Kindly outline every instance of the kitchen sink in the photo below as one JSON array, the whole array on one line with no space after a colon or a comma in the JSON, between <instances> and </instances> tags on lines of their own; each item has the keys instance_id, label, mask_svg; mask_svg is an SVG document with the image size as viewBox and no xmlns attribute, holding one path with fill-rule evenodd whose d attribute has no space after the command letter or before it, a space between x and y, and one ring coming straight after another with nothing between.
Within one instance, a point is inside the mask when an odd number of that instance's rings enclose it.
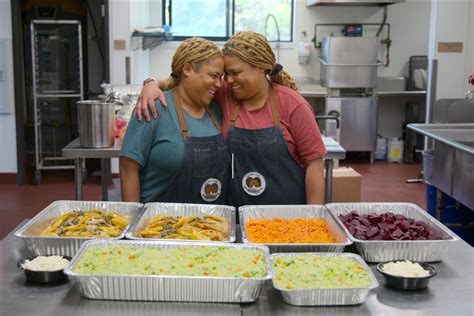
<instances>
[{"instance_id":1,"label":"kitchen sink","mask_svg":"<svg viewBox=\"0 0 474 316\"><path fill-rule=\"evenodd\" d=\"M408 128L416 131L430 138L434 139L434 146L432 185L468 207L474 210L474 178L474 123L450 123L440 124L409 124Z\"/></svg>"}]
</instances>

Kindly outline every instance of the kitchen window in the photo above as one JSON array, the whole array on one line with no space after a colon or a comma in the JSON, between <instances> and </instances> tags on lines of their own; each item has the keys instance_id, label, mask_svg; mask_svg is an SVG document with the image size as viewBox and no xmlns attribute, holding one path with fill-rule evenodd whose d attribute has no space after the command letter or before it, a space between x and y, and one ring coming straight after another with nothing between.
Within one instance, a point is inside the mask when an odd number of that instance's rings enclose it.
<instances>
[{"instance_id":1,"label":"kitchen window","mask_svg":"<svg viewBox=\"0 0 474 316\"><path fill-rule=\"evenodd\" d=\"M224 41L237 32L243 30L252 30L265 35L269 41L291 42L293 38L293 22L294 0L163 0L163 23L171 25L174 39L179 41L191 37L202 37L216 41Z\"/></svg>"}]
</instances>

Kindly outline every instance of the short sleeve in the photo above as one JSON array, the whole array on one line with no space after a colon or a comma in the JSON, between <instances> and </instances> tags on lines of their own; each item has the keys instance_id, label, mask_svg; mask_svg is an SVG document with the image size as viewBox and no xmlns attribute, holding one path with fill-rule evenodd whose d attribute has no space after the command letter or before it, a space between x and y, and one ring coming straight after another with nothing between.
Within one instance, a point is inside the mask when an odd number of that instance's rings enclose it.
<instances>
[{"instance_id":1,"label":"short sleeve","mask_svg":"<svg viewBox=\"0 0 474 316\"><path fill-rule=\"evenodd\" d=\"M291 132L294 138L296 149L303 162L305 162L317 159L325 155L326 151L319 128L314 117L314 114L309 104L305 102L298 104L291 114L289 119Z\"/></svg>"},{"instance_id":2,"label":"short sleeve","mask_svg":"<svg viewBox=\"0 0 474 316\"><path fill-rule=\"evenodd\" d=\"M153 145L155 137L155 132L159 122L160 114L157 119L153 119L149 122L143 119L141 122L138 121L136 113L134 113L128 125L122 145L120 156L129 158L137 162L143 167L145 166L149 158L151 149ZM157 108L161 107L161 103L158 104L154 103Z\"/></svg>"}]
</instances>

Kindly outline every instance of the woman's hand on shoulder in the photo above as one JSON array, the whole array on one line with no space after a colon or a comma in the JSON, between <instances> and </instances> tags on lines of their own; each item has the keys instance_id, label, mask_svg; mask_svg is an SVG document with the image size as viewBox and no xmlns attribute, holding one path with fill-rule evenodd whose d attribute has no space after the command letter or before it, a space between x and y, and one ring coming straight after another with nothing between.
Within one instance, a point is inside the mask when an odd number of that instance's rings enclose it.
<instances>
[{"instance_id":1,"label":"woman's hand on shoulder","mask_svg":"<svg viewBox=\"0 0 474 316\"><path fill-rule=\"evenodd\" d=\"M142 89L135 107L135 110L137 114L138 121L142 120L143 115L148 123L151 119L150 114L151 113L155 119L158 117L157 111L155 105L155 99L159 99L164 107L167 107L167 102L163 92L159 87L159 84L154 80L145 83Z\"/></svg>"}]
</instances>

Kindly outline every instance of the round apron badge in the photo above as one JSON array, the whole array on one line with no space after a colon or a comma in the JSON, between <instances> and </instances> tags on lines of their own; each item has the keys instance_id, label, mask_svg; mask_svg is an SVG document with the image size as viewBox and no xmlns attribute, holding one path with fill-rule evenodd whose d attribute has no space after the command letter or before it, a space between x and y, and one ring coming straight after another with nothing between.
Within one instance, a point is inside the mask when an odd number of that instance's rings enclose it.
<instances>
[{"instance_id":1,"label":"round apron badge","mask_svg":"<svg viewBox=\"0 0 474 316\"><path fill-rule=\"evenodd\" d=\"M222 186L220 181L217 179L213 178L209 178L202 184L200 192L201 196L204 201L211 202L217 200L221 193Z\"/></svg>"},{"instance_id":2,"label":"round apron badge","mask_svg":"<svg viewBox=\"0 0 474 316\"><path fill-rule=\"evenodd\" d=\"M242 186L245 192L250 195L253 196L257 196L261 194L265 191L266 186L266 182L263 176L260 174L256 172L250 172L245 175L244 176L242 180Z\"/></svg>"}]
</instances>

